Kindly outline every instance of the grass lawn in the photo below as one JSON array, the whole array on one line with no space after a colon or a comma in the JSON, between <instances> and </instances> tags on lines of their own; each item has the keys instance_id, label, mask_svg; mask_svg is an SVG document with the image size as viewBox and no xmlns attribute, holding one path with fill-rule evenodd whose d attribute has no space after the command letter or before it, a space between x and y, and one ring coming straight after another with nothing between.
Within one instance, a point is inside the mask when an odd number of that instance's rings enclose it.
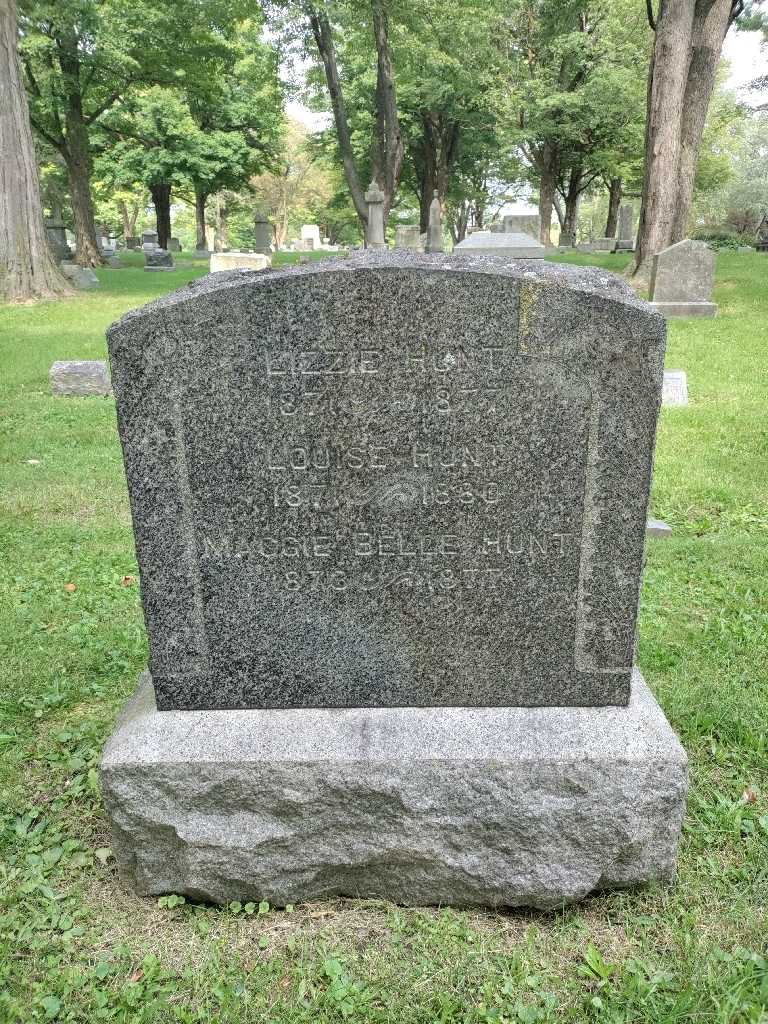
<instances>
[{"instance_id":1,"label":"grass lawn","mask_svg":"<svg viewBox=\"0 0 768 1024\"><path fill-rule=\"evenodd\" d=\"M0 1024L40 1021L197 1022L390 1022L400 1024L563 1021L768 1023L768 255L730 254L718 256L717 320L672 323L666 366L688 371L691 405L662 412L653 495L653 513L674 525L674 539L650 542L641 613L639 663L691 756L691 792L675 888L604 894L555 914L404 909L381 902L340 900L275 911L264 904L216 908L139 898L119 888L95 777L100 749L147 656L124 478L112 399L53 399L48 392L47 369L57 358L105 358L104 329L123 312L206 272L206 264L188 262L170 274L144 274L137 254L130 269L100 271L101 289L58 303L0 309L0 545L0 659L3 675L0 716ZM580 256L571 261L618 269L620 256Z\"/></svg>"}]
</instances>

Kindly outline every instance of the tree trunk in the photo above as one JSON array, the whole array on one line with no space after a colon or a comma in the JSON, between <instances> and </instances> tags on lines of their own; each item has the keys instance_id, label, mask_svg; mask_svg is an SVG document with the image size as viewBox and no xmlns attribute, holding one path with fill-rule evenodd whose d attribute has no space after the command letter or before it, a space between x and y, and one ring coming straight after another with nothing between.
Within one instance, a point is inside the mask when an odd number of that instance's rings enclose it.
<instances>
[{"instance_id":1,"label":"tree trunk","mask_svg":"<svg viewBox=\"0 0 768 1024\"><path fill-rule=\"evenodd\" d=\"M676 177L677 193L669 245L685 238L692 205L695 176L707 112L713 91L724 40L729 26L732 5L730 0L697 0L692 35L692 50L684 96L678 172Z\"/></svg>"},{"instance_id":2,"label":"tree trunk","mask_svg":"<svg viewBox=\"0 0 768 1024\"><path fill-rule=\"evenodd\" d=\"M565 202L565 211L562 226L563 231L573 236L575 241L578 224L578 213L581 195L582 172L580 167L572 167L569 174L568 187L563 197Z\"/></svg>"},{"instance_id":3,"label":"tree trunk","mask_svg":"<svg viewBox=\"0 0 768 1024\"><path fill-rule=\"evenodd\" d=\"M545 145L539 167L540 182L539 193L540 241L546 246L552 246L551 237L552 215L556 189L556 179L554 155L550 146Z\"/></svg>"},{"instance_id":4,"label":"tree trunk","mask_svg":"<svg viewBox=\"0 0 768 1024\"><path fill-rule=\"evenodd\" d=\"M91 185L92 165L89 142L85 125L77 115L71 116L68 111L67 118L68 127L66 150L64 157L67 167L70 195L73 213L76 242L75 262L82 267L91 267L104 265L97 242Z\"/></svg>"},{"instance_id":5,"label":"tree trunk","mask_svg":"<svg viewBox=\"0 0 768 1024\"><path fill-rule=\"evenodd\" d=\"M643 193L634 272L645 276L650 258L669 244L675 215L683 106L690 56L695 0L667 0L659 9L653 53L649 72Z\"/></svg>"},{"instance_id":6,"label":"tree trunk","mask_svg":"<svg viewBox=\"0 0 768 1024\"><path fill-rule=\"evenodd\" d=\"M127 204L124 200L118 200L117 205L118 211L120 215L122 223L123 240L131 236L130 231L130 221Z\"/></svg>"},{"instance_id":7,"label":"tree trunk","mask_svg":"<svg viewBox=\"0 0 768 1024\"><path fill-rule=\"evenodd\" d=\"M617 236L619 209L622 197L622 180L619 176L610 179L609 190L609 202L605 233L604 237L609 238L613 238Z\"/></svg>"},{"instance_id":8,"label":"tree trunk","mask_svg":"<svg viewBox=\"0 0 768 1024\"><path fill-rule=\"evenodd\" d=\"M394 71L389 36L387 11L383 0L371 0L374 37L377 54L376 117L378 144L375 148L384 157L383 178L383 190L385 195L384 210L385 225L399 185L404 155L404 144L398 115Z\"/></svg>"},{"instance_id":9,"label":"tree trunk","mask_svg":"<svg viewBox=\"0 0 768 1024\"><path fill-rule=\"evenodd\" d=\"M454 121L446 121L438 112L427 112L422 117L422 131L420 140L414 148L419 173L420 230L423 234L427 230L429 219L429 209L436 190L440 196L447 196L451 180L451 176L459 148L460 126Z\"/></svg>"},{"instance_id":10,"label":"tree trunk","mask_svg":"<svg viewBox=\"0 0 768 1024\"><path fill-rule=\"evenodd\" d=\"M196 228L196 249L205 251L206 247L205 223L206 205L208 194L202 191L196 185L195 190L195 206Z\"/></svg>"},{"instance_id":11,"label":"tree trunk","mask_svg":"<svg viewBox=\"0 0 768 1024\"><path fill-rule=\"evenodd\" d=\"M68 293L67 283L57 267L48 244L44 226L37 166L29 119L27 98L22 80L17 47L18 34L16 0L4 0L0 5L0 300L17 302L51 297Z\"/></svg>"},{"instance_id":12,"label":"tree trunk","mask_svg":"<svg viewBox=\"0 0 768 1024\"><path fill-rule=\"evenodd\" d=\"M171 224L170 207L171 185L164 182L150 185L150 192L156 214L156 225L158 237L158 245L164 249L168 250L171 234Z\"/></svg>"},{"instance_id":13,"label":"tree trunk","mask_svg":"<svg viewBox=\"0 0 768 1024\"><path fill-rule=\"evenodd\" d=\"M365 233L368 217L367 205L364 198L364 191L357 172L344 100L338 70L331 26L325 11L315 8L309 3L307 11L310 24L317 48L324 67L326 82L331 101L337 137L345 175L354 206Z\"/></svg>"}]
</instances>

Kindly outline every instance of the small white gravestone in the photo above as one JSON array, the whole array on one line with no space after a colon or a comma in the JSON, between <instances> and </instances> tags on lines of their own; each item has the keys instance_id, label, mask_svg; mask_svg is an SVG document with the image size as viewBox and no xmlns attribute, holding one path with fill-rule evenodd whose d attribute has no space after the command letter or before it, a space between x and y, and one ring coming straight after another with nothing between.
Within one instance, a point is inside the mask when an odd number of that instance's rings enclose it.
<instances>
[{"instance_id":1,"label":"small white gravestone","mask_svg":"<svg viewBox=\"0 0 768 1024\"><path fill-rule=\"evenodd\" d=\"M112 391L110 378L106 362L93 360L65 360L53 362L49 372L49 378L52 396L86 397L111 395Z\"/></svg>"},{"instance_id":2,"label":"small white gravestone","mask_svg":"<svg viewBox=\"0 0 768 1024\"><path fill-rule=\"evenodd\" d=\"M301 241L305 243L305 247L310 250L321 248L321 239L319 226L315 224L305 224L301 226Z\"/></svg>"},{"instance_id":3,"label":"small white gravestone","mask_svg":"<svg viewBox=\"0 0 768 1024\"><path fill-rule=\"evenodd\" d=\"M256 252L230 252L212 253L210 259L210 273L241 269L261 271L269 268L271 264L271 258L265 254Z\"/></svg>"},{"instance_id":4,"label":"small white gravestone","mask_svg":"<svg viewBox=\"0 0 768 1024\"><path fill-rule=\"evenodd\" d=\"M672 370L664 372L662 395L662 406L688 406L687 374L685 370Z\"/></svg>"}]
</instances>

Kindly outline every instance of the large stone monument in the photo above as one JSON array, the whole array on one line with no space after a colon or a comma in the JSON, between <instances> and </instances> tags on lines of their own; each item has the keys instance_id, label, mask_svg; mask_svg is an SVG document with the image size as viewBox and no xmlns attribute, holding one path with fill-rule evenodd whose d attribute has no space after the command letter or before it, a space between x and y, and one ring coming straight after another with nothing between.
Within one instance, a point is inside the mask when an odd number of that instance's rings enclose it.
<instances>
[{"instance_id":1,"label":"large stone monument","mask_svg":"<svg viewBox=\"0 0 768 1024\"><path fill-rule=\"evenodd\" d=\"M66 228L63 221L60 217L53 216L45 218L44 224L48 243L53 252L57 262L64 261L71 261L73 256L72 250L67 241L66 232Z\"/></svg>"},{"instance_id":2,"label":"large stone monument","mask_svg":"<svg viewBox=\"0 0 768 1024\"><path fill-rule=\"evenodd\" d=\"M145 260L145 271L160 272L174 270L174 264L172 254L166 250L158 247L149 248L143 245Z\"/></svg>"},{"instance_id":3,"label":"large stone monument","mask_svg":"<svg viewBox=\"0 0 768 1024\"><path fill-rule=\"evenodd\" d=\"M635 628L665 340L665 322L621 280L597 270L483 258L372 252L259 274L213 274L124 317L107 332L141 578L151 660L103 755L101 782L121 877L141 893L185 892L196 900L265 899L276 905L335 894L385 897L401 903L557 906L595 890L672 878L686 790L686 756L634 664Z\"/></svg>"},{"instance_id":4,"label":"large stone monument","mask_svg":"<svg viewBox=\"0 0 768 1024\"><path fill-rule=\"evenodd\" d=\"M520 232L531 236L536 240L540 240L541 224L540 215L536 213L531 213L527 214L509 214L502 217L502 233L511 233Z\"/></svg>"},{"instance_id":5,"label":"large stone monument","mask_svg":"<svg viewBox=\"0 0 768 1024\"><path fill-rule=\"evenodd\" d=\"M653 256L649 293L652 305L667 317L714 317L717 312L717 305L711 302L715 273L715 254L704 241L684 239Z\"/></svg>"},{"instance_id":6,"label":"large stone monument","mask_svg":"<svg viewBox=\"0 0 768 1024\"><path fill-rule=\"evenodd\" d=\"M301 240L305 248L310 251L321 248L321 240L320 229L317 224L302 224L300 232Z\"/></svg>"}]
</instances>

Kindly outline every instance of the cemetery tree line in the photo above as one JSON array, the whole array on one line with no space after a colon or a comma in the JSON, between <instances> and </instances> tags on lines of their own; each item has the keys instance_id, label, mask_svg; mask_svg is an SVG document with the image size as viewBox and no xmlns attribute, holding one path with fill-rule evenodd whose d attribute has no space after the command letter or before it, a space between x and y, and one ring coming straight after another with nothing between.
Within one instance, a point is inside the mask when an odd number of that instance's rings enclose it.
<instances>
[{"instance_id":1,"label":"cemetery tree line","mask_svg":"<svg viewBox=\"0 0 768 1024\"><path fill-rule=\"evenodd\" d=\"M260 190L280 217L279 235L286 237L288 199L300 165L322 170L332 194L325 199L329 223L355 215L365 237L368 214L364 191L374 179L385 194L384 212L414 210L425 232L432 198L437 190L454 242L487 223L501 204L531 188L539 203L542 242L549 245L555 221L563 232L575 233L583 198L602 191L606 198L605 234L613 236L622 197L642 198L636 271L643 272L649 256L687 234L708 117L725 35L733 25L762 26L759 0L577 0L229 0L1 0L7 48L16 40L18 57L0 67L0 85L8 97L2 126L22 139L21 122L32 124L38 160L60 166L75 232L78 264L100 265L94 198L123 196L118 216L125 234L136 224L146 194L152 196L161 246L169 244L171 203L183 199L195 212L197 247L206 246L206 207L214 196L221 235L238 196ZM314 134L300 156L287 128L279 61L292 53L300 55L304 98L313 110L328 114L328 128ZM23 186L7 144L0 155L6 193L40 197L29 173ZM30 226L24 245L45 266L44 235L25 213ZM7 266L22 259L4 239L0 258ZM62 287L55 269L41 271L48 290Z\"/></svg>"}]
</instances>

